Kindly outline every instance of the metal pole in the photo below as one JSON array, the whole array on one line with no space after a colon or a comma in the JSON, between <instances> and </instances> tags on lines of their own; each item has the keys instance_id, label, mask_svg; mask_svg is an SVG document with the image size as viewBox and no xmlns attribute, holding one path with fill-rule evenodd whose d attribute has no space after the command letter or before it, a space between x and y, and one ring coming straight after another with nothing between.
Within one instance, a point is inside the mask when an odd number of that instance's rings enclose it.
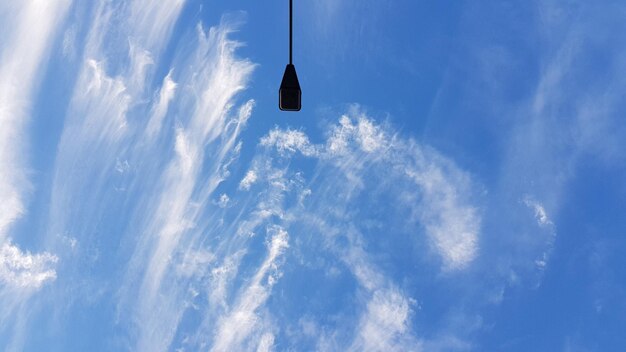
<instances>
[{"instance_id":1,"label":"metal pole","mask_svg":"<svg viewBox=\"0 0 626 352\"><path fill-rule=\"evenodd\" d=\"M292 64L292 0L289 0L289 64Z\"/></svg>"}]
</instances>

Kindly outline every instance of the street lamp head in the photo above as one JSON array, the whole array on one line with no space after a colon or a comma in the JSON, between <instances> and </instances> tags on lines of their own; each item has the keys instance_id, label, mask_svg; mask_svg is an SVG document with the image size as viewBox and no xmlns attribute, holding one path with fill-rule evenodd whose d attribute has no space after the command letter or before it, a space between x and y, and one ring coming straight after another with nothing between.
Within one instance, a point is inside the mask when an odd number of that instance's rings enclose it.
<instances>
[{"instance_id":1,"label":"street lamp head","mask_svg":"<svg viewBox=\"0 0 626 352\"><path fill-rule=\"evenodd\" d=\"M288 64L286 67L281 84L279 92L279 108L283 111L301 111L301 91L296 71L294 65Z\"/></svg>"}]
</instances>

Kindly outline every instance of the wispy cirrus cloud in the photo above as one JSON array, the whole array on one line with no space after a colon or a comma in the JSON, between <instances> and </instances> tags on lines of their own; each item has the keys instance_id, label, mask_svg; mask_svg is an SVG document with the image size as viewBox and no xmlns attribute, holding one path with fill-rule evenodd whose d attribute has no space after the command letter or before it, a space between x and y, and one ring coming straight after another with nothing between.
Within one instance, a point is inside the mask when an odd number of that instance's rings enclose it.
<instances>
[{"instance_id":1,"label":"wispy cirrus cloud","mask_svg":"<svg viewBox=\"0 0 626 352\"><path fill-rule=\"evenodd\" d=\"M3 298L0 326L3 332L8 326L17 329L8 319L15 307L27 301L32 294L48 282L54 281L56 277L55 264L58 259L55 255L45 252L34 254L20 249L11 233L11 226L27 212L27 200L32 188L28 175L29 171L29 136L26 130L30 117L33 102L42 74L47 66L47 58L57 33L72 1L59 1L52 3L39 3L35 1L16 2L10 1L0 4L0 19L5 27L0 43L0 198L3 202L0 206L0 294ZM12 342L14 348L19 348L20 343L19 339Z\"/></svg>"},{"instance_id":2,"label":"wispy cirrus cloud","mask_svg":"<svg viewBox=\"0 0 626 352\"><path fill-rule=\"evenodd\" d=\"M431 148L403 136L390 124L376 122L356 106L323 129L323 141L317 141L303 130L274 128L260 138L253 160L241 173L234 172L242 149L241 132L253 114L254 100L239 102L239 95L248 86L255 64L235 54L240 44L230 38L238 24L237 16L224 16L220 24L209 28L200 25L180 43L179 55L164 63L162 56L184 1L130 1L121 3L102 1L90 8L92 18L86 34L75 35L71 43L75 53L81 53L76 80L55 159L46 242L50 247L67 248L60 236L76 239L77 249L59 256L27 254L11 247L5 252L34 260L31 267L18 260L11 268L30 268L31 277L58 281L49 294L55 316L66 315L96 304L116 308L112 321L85 320L85 324L116 326L117 335L102 335L101 340L136 350L207 349L215 351L245 349L271 350L275 346L299 346L305 336L286 333L288 327L278 318L282 308L276 297L300 297L302 292L290 291L285 276L293 274L292 268L322 267L326 274L310 279L320 286L342 274L349 286L322 293L329 303L336 294L355 305L324 310L311 306L308 316L315 320L329 314L338 317L334 324L322 319L313 323L321 333L309 344L316 349L373 350L420 350L423 342L415 328L417 294L405 285L414 279L405 266L379 255L379 249L399 243L412 254L412 265L424 264L424 270L448 278L471 267L479 254L481 219L476 182L453 162ZM72 331L72 322L64 321L61 331Z\"/></svg>"},{"instance_id":3,"label":"wispy cirrus cloud","mask_svg":"<svg viewBox=\"0 0 626 352\"><path fill-rule=\"evenodd\" d=\"M3 201L0 207L0 240L5 240L10 225L25 212L24 197L30 186L26 173L27 163L26 153L28 148L24 129L28 121L32 102L40 76L45 67L45 61L56 33L57 27L66 14L71 1L61 1L54 3L40 4L34 1L25 2L6 2L0 5L0 17L6 26L0 47L0 197Z\"/></svg>"},{"instance_id":4,"label":"wispy cirrus cloud","mask_svg":"<svg viewBox=\"0 0 626 352\"><path fill-rule=\"evenodd\" d=\"M450 62L449 74L433 107L433 116L446 121L431 122L438 127L427 133L444 143L457 137L459 142L454 145L463 149L476 164L488 163L482 175L475 175L487 183L483 221L487 224L481 242L482 254L477 260L476 269L489 280L475 277L464 285L479 293L473 303L458 308L452 317L448 334L441 336L441 342L425 344L427 350L443 350L486 349L480 345L472 345L473 338L462 338L469 330L480 331L491 337L505 333L501 330L489 331L493 320L472 324L485 318L477 301L492 307L515 305L517 301L511 298L526 294L529 287L545 293L542 283L550 269L553 247L562 240L561 251L571 243L571 232L564 236L557 233L563 223L574 221L562 212L577 206L575 200L591 184L622 175L623 153L617 151L618 141L626 136L619 117L624 109L623 99L619 98L623 88L624 46L615 34L621 32L624 26L613 14L625 11L623 4L548 1L524 4L515 8L529 15L525 18L506 15L499 9L494 11L478 6L467 6L465 15L468 21L463 27L472 31L461 34L458 54L476 61ZM462 101L477 112L456 119L454 110L443 106L459 99L458 87ZM477 13L492 20L506 22L504 34L490 35L491 26L474 19ZM593 181L588 171L596 168L602 164L602 176ZM472 127L479 126L474 135L466 133L471 120ZM557 265L554 270L563 269Z\"/></svg>"},{"instance_id":5,"label":"wispy cirrus cloud","mask_svg":"<svg viewBox=\"0 0 626 352\"><path fill-rule=\"evenodd\" d=\"M523 200L524 204L533 211L537 224L542 231L536 235L543 237L544 247L544 251L538 255L534 262L537 267L542 270L547 267L557 234L556 231L556 227L552 220L548 217L547 213L543 205L530 196L526 196Z\"/></svg>"},{"instance_id":6,"label":"wispy cirrus cloud","mask_svg":"<svg viewBox=\"0 0 626 352\"><path fill-rule=\"evenodd\" d=\"M97 243L101 240L93 235L99 228L108 228L114 236L108 240L125 242L125 253L117 259L126 273L121 282L110 282L113 287L120 286L117 304L120 316L137 335L132 342L138 350L165 350L171 345L183 314L189 308L186 298L191 292L184 283L178 288L170 284L176 281L194 280L215 258L211 251L195 248L194 244L202 240L198 222L206 204L213 204L212 193L227 172L227 165L240 147L235 139L252 111L253 100L234 109L234 96L244 88L254 65L233 55L238 44L228 38L234 23L226 17L220 26L206 30L199 24L180 54L174 61L167 76L162 79L154 75L161 55L184 1L158 2L132 1L125 7L103 1L95 7L93 23L86 38L84 64L80 71L57 155L55 182L53 186L50 233L79 233L83 243ZM69 265L96 266L105 258L78 256ZM125 227L95 226L113 216ZM117 202L132 195L135 200L121 207ZM124 61L114 56L121 51L128 53ZM77 198L83 201L85 207L72 206ZM155 91L147 89L156 81L161 83ZM117 172L122 159L125 172ZM209 164L204 153L212 156ZM81 164L79 170L71 166ZM103 285L95 281L90 285ZM163 309L154 311L155 305ZM121 37L129 40L112 40Z\"/></svg>"},{"instance_id":7,"label":"wispy cirrus cloud","mask_svg":"<svg viewBox=\"0 0 626 352\"><path fill-rule=\"evenodd\" d=\"M327 141L324 145L313 145L302 132L291 130L274 130L261 140L261 146L276 148L280 156L297 151L307 157L314 157L339 169L347 179L349 187L345 197L351 197L354 192L364 191L364 179L374 176L380 178L378 167L388 169L390 179L399 178L413 186L411 194L402 194L406 203L400 203L412 207L412 214L425 228L433 246L440 254L446 269L461 269L472 261L478 249L478 234L480 227L480 217L467 198L471 184L468 175L458 170L451 162L427 147L421 147L413 141L405 141L393 135L391 131L375 124L356 108L352 109L351 116L345 115L340 118L339 123L329 129ZM392 188L389 180L382 180L384 187Z\"/></svg>"},{"instance_id":8,"label":"wispy cirrus cloud","mask_svg":"<svg viewBox=\"0 0 626 352\"><path fill-rule=\"evenodd\" d=\"M58 257L46 251L34 254L27 250L20 249L18 244L20 239L12 235L11 231L16 221L26 214L28 199L32 191L29 166L30 156L29 134L26 128L30 121L32 109L42 75L47 67L47 61L52 45L56 40L58 30L72 2L60 0L55 2L19 1L5 1L0 4L0 20L4 27L0 45L0 248L0 299L2 303L0 310L0 333L7 337L4 346L11 350L20 350L25 338L23 329L26 321L20 317L20 307L25 307L31 298L42 286L55 280L57 275L56 268Z\"/></svg>"},{"instance_id":9,"label":"wispy cirrus cloud","mask_svg":"<svg viewBox=\"0 0 626 352\"><path fill-rule=\"evenodd\" d=\"M367 303L366 312L361 318L359 322L359 331L350 349L354 351L404 351L408 349L415 351L422 351L422 344L413 338L407 336L410 329L410 318L411 310L408 300L401 294L393 290L388 291L378 291L374 293L372 299Z\"/></svg>"},{"instance_id":10,"label":"wispy cirrus cloud","mask_svg":"<svg viewBox=\"0 0 626 352\"><path fill-rule=\"evenodd\" d=\"M279 279L280 275L278 260L288 246L288 233L280 227L272 227L268 229L271 239L267 245L268 253L266 258L256 272L247 286L242 288L233 308L219 321L213 346L211 351L226 351L258 348L262 350L269 350L274 339L273 334L268 331L263 333L252 346L244 344L255 329L264 329L263 323L257 312L268 298L274 283Z\"/></svg>"},{"instance_id":11,"label":"wispy cirrus cloud","mask_svg":"<svg viewBox=\"0 0 626 352\"><path fill-rule=\"evenodd\" d=\"M26 289L39 289L45 282L54 280L56 277L56 272L54 268L55 263L58 261L58 257L47 252L39 254L24 253L17 247L9 243L4 243L0 249L0 282L4 286L9 288Z\"/></svg>"},{"instance_id":12,"label":"wispy cirrus cloud","mask_svg":"<svg viewBox=\"0 0 626 352\"><path fill-rule=\"evenodd\" d=\"M495 204L504 201L515 203L515 210L500 217L508 219L501 225L502 230L509 227L511 222L524 223L508 241L507 248L524 248L513 253L503 248L501 261L508 263L502 274L509 277L512 271L517 279L531 282L532 287L540 284L554 244L557 240L556 221L567 197L572 194L570 189L572 182L578 175L578 169L586 163L586 157L592 156L608 166L623 163L623 154L617 151L617 140L626 136L626 131L619 122L617 111L624 110L620 96L626 82L617 72L621 72L626 63L623 59L624 45L610 45L598 50L604 55L615 58L605 65L594 66L594 73L590 75L586 62L599 54L592 47L598 42L618 42L613 33L618 33L624 24L609 19L608 12L598 10L606 5L576 2L578 7L572 7L553 1L533 5L538 15L537 26L532 28L532 34L541 44L533 54L537 67L525 98L518 102L496 101L495 105L503 105L498 113L512 118L513 124L506 134L500 178L492 193L498 200ZM526 215L524 207L531 208L536 222ZM607 26L597 30L597 23L607 21ZM624 11L623 6L616 4L612 11ZM517 246L509 246L512 242L518 242Z\"/></svg>"},{"instance_id":13,"label":"wispy cirrus cloud","mask_svg":"<svg viewBox=\"0 0 626 352\"><path fill-rule=\"evenodd\" d=\"M303 131L276 128L259 140L261 151L252 163L255 181L239 191L255 194L262 191L258 204L267 214L264 221L276 221L290 231L290 237L299 239L289 249L297 254L290 263L308 261L308 255L322 255L341 261L356 282L355 291L342 293L357 296L357 314L345 320L334 329L314 325L312 329L324 331L312 345L319 350L351 349L356 350L421 350L423 342L413 328L412 317L416 306L415 298L398 286L398 279L404 277L403 268L391 268L387 262L384 270L367 249L378 245L368 242L374 237L383 245L393 240L384 236L384 227L402 228L408 242L428 244L424 248L431 248L417 254L418 260L426 260L435 253L440 258L437 266L442 273L454 273L469 267L478 253L480 219L471 178L450 161L430 148L398 136L391 126L378 124L356 106L325 129L326 139L317 145ZM299 346L309 337L296 334L292 343ZM356 204L377 204L384 201L385 207L367 208ZM280 196L273 196L261 190L279 188ZM355 331L346 327L355 325ZM243 181L250 178L247 173Z\"/></svg>"},{"instance_id":14,"label":"wispy cirrus cloud","mask_svg":"<svg viewBox=\"0 0 626 352\"><path fill-rule=\"evenodd\" d=\"M608 85L597 83L591 94L571 83L584 42L578 35L565 36L542 63L533 95L514 109L515 120L503 140L502 165L493 166L496 184L488 190L451 158L354 106L321 128L323 135L302 129L278 127L259 133L256 146L241 138L250 118L254 118L255 100L240 101L256 65L236 55L240 44L232 39L239 15L226 15L213 28L198 24L193 32L174 39L171 34L187 2L136 0L114 2L101 0L82 10L90 18L85 27L68 26L62 46L64 58L79 63L54 167L49 213L42 253L31 253L10 240L10 227L25 213L29 184L23 157L24 118L53 33L70 3L13 2L0 4L0 19L8 18L7 42L0 47L0 197L7 200L0 208L0 275L3 325L16 322L11 346L18 351L29 326L65 342L71 350L76 327L100 332L94 339L111 350L271 350L276 349L421 351L472 350L472 334L484 327L480 308L503 302L506 289L529 277L537 278L549 264L561 199L580 156L590 152L606 161L621 160L619 142L624 130L610 113L618 110L624 79L614 73ZM332 21L352 3L323 1L312 5L323 21ZM24 305L24 298L55 279L38 305ZM616 59L608 73L620 72L623 63ZM165 48L176 48L174 57L164 57ZM353 15L372 6L365 1ZM75 321L48 317L79 316ZM347 54L345 45L334 53Z\"/></svg>"}]
</instances>

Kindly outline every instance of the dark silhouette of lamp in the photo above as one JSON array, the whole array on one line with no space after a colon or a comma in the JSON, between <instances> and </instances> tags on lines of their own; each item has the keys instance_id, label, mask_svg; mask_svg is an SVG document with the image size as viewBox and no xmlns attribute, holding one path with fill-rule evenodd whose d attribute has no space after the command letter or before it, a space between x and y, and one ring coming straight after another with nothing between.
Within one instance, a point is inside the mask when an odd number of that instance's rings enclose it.
<instances>
[{"instance_id":1,"label":"dark silhouette of lamp","mask_svg":"<svg viewBox=\"0 0 626 352\"><path fill-rule=\"evenodd\" d=\"M279 91L279 108L283 111L301 111L301 91L295 67L292 62L292 0L289 0L289 63L286 67Z\"/></svg>"}]
</instances>

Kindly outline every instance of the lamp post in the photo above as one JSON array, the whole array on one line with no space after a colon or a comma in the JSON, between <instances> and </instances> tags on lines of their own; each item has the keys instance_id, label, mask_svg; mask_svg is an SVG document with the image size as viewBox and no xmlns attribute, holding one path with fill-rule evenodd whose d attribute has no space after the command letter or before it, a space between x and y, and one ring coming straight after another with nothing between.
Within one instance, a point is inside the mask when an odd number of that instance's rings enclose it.
<instances>
[{"instance_id":1,"label":"lamp post","mask_svg":"<svg viewBox=\"0 0 626 352\"><path fill-rule=\"evenodd\" d=\"M292 55L293 47L292 40L293 35L292 4L293 0L289 0L289 63L286 67L279 90L279 108L283 111L301 111L301 91L295 67L293 64Z\"/></svg>"}]
</instances>

